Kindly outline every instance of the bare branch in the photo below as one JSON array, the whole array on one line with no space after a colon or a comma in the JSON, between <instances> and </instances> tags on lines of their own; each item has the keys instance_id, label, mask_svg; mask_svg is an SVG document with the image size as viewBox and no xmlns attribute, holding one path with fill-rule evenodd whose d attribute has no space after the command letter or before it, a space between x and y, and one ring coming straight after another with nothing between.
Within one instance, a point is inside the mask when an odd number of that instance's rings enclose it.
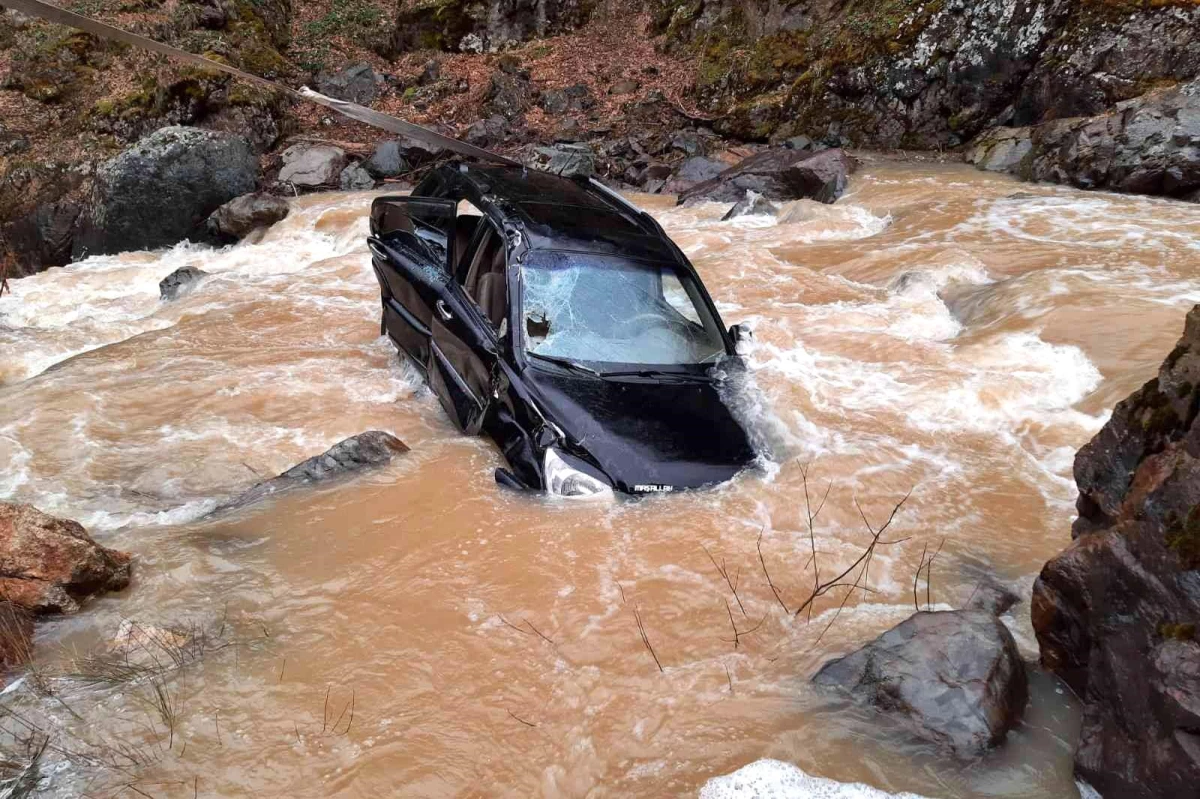
<instances>
[{"instance_id":1,"label":"bare branch","mask_svg":"<svg viewBox=\"0 0 1200 799\"><path fill-rule=\"evenodd\" d=\"M536 723L530 722L514 714L511 710L507 710L508 715L522 724L529 727L534 728L538 726Z\"/></svg>"},{"instance_id":2,"label":"bare branch","mask_svg":"<svg viewBox=\"0 0 1200 799\"><path fill-rule=\"evenodd\" d=\"M769 587L785 613L790 613L779 592L776 588L769 574L762 551L761 544L762 539L765 529L765 525L760 531L756 546L761 566L768 583Z\"/></svg>"},{"instance_id":3,"label":"bare branch","mask_svg":"<svg viewBox=\"0 0 1200 799\"><path fill-rule=\"evenodd\" d=\"M664 672L663 667L648 638L638 607L635 602L634 607L634 615L641 639L646 649L650 653L660 672Z\"/></svg>"},{"instance_id":4,"label":"bare branch","mask_svg":"<svg viewBox=\"0 0 1200 799\"><path fill-rule=\"evenodd\" d=\"M744 616L748 615L737 592L737 588L736 581L731 580L726 566L724 560L719 564L708 549L702 545L702 548L720 575L725 581ZM740 578L740 569L739 571L739 580Z\"/></svg>"}]
</instances>

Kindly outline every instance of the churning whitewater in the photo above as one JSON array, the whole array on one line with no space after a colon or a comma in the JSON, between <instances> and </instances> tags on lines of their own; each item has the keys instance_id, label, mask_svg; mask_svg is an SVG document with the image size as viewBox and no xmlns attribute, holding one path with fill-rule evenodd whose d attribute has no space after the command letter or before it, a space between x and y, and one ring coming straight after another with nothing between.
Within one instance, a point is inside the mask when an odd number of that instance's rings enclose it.
<instances>
[{"instance_id":1,"label":"churning whitewater","mask_svg":"<svg viewBox=\"0 0 1200 799\"><path fill-rule=\"evenodd\" d=\"M165 251L95 258L13 282L0 304L0 495L82 521L103 544L134 552L140 560L135 590L43 627L43 662L106 646L125 618L147 625L218 625L230 641L178 675L178 729L187 753L150 758L152 779L189 785L198 765L213 792L271 795L471 795L693 795L708 781L764 758L787 761L711 782L703 796L741 796L738 779L851 796L807 775L927 796L1071 796L1076 708L1047 678L1033 678L1034 703L1006 746L967 768L951 765L882 722L814 693L807 679L824 660L852 649L910 614L921 548L945 544L927 590L933 607L960 607L985 571L1024 588L1068 538L1075 497L1073 452L1102 426L1113 403L1150 377L1200 292L1200 207L1016 183L962 167L871 163L836 205L790 202L778 217L720 221L725 205L676 208L660 197L640 198L695 264L727 323L751 324L750 377L730 398L764 455L762 467L716 490L589 506L504 492L491 479L502 458L487 441L459 436L417 374L379 334L379 294L365 247L371 193L297 198L290 216L256 239L217 251L186 244ZM257 481L368 428L392 432L412 449L383 472L209 522L203 515ZM758 550L786 604L804 596L803 564L813 546L830 569L850 561L869 538L855 503L877 523L911 490L893 528L905 540L875 556L868 595L818 605L811 622L784 613L765 578ZM22 710L81 737L150 746L144 711L126 685L75 687L62 705L22 686ZM210 273L178 301L160 301L157 282L186 264ZM77 795L96 768L65 757L50 786L60 796ZM802 464L815 491L831 493L809 541ZM1037 652L1024 605L1004 618L1029 658ZM714 560L738 575L741 603L728 614ZM664 667L659 671L639 636L639 619ZM732 616L752 634L730 635Z\"/></svg>"}]
</instances>

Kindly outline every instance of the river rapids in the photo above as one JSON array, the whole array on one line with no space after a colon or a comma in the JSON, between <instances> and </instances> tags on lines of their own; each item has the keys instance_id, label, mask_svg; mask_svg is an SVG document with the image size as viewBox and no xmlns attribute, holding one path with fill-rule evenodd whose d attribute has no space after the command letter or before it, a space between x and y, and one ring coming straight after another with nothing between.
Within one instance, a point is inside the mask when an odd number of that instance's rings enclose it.
<instances>
[{"instance_id":1,"label":"river rapids","mask_svg":"<svg viewBox=\"0 0 1200 799\"><path fill-rule=\"evenodd\" d=\"M1025 598L1041 565L1067 543L1075 496L1072 454L1100 428L1113 404L1152 376L1200 295L1200 206L1018 183L959 166L870 161L838 204L790 203L779 219L748 217L722 223L723 205L676 209L666 198L638 197L695 263L727 323L751 323L750 384L730 399L766 454L761 468L715 490L601 504L559 502L503 491L491 479L502 460L489 441L459 436L417 374L378 333L379 296L365 244L370 193L297 198L290 216L258 239L218 251L185 244L166 251L99 257L17 281L0 301L0 497L80 520L100 542L137 555L133 588L39 627L36 670L2 699L57 743L42 756L42 787L50 796L115 795L126 784L149 796L693 796L709 781L762 759L792 762L811 775L934 797L1071 797L1077 707L1052 679L1035 676L1029 713L1004 746L978 762L956 763L877 718L815 691L807 679L824 660L857 647L920 607L960 607L987 573L1016 587ZM205 522L200 518L224 498L368 428L391 431L412 448L386 470ZM188 636L177 664L132 675L88 672L128 624L159 635ZM909 493L870 569L866 593L833 592L800 618L789 614L813 586L812 548L825 578L852 562L893 508ZM157 281L185 264L212 275L175 303L160 302ZM1005 618L1029 660L1037 656L1025 601ZM942 546L928 579L913 580L923 552ZM764 763L758 778L782 792L790 777ZM804 477L815 505L829 492L810 539Z\"/></svg>"}]
</instances>

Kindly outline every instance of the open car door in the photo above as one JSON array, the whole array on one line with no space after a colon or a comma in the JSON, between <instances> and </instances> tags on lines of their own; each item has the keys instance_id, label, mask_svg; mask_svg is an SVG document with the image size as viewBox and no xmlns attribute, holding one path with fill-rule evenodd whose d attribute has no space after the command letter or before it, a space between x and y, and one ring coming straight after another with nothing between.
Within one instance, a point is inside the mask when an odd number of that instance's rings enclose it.
<instances>
[{"instance_id":1,"label":"open car door","mask_svg":"<svg viewBox=\"0 0 1200 799\"><path fill-rule=\"evenodd\" d=\"M455 229L457 202L447 199L395 197L378 198L372 205L370 247L374 269L381 288L383 311L382 330L425 371L429 384L454 422L463 431L474 435L480 430L490 397L488 387L495 357L495 343L477 309L454 280L451 266L455 261Z\"/></svg>"}]
</instances>

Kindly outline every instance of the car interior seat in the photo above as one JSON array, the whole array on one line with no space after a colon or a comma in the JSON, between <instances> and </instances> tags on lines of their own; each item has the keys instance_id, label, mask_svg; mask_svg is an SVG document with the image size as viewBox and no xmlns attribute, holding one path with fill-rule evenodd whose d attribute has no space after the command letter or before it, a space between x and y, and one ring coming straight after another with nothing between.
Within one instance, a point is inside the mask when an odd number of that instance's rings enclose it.
<instances>
[{"instance_id":1,"label":"car interior seat","mask_svg":"<svg viewBox=\"0 0 1200 799\"><path fill-rule=\"evenodd\" d=\"M478 305L494 327L499 328L507 309L506 253L503 246L498 245L491 259L489 271L480 277L475 296ZM501 244L497 238L497 245Z\"/></svg>"}]
</instances>

